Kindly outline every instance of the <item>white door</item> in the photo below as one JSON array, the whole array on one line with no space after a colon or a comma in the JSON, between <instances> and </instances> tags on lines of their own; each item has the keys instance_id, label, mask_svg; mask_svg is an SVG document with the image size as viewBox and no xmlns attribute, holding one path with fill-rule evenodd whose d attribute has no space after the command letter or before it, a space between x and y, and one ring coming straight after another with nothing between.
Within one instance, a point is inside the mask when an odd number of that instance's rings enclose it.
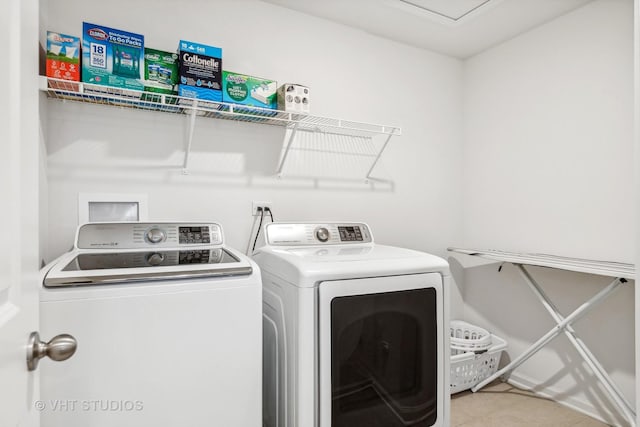
<instances>
[{"instance_id":1,"label":"white door","mask_svg":"<svg viewBox=\"0 0 640 427\"><path fill-rule=\"evenodd\" d=\"M0 73L0 81L3 89L0 98L0 223L1 230L0 247L0 385L0 426L36 427L39 423L38 411L33 407L39 390L37 372L28 372L26 362L26 350L29 333L38 329L38 298L37 289L39 258L38 215L38 164L39 130L37 76L38 70L38 2L33 0L7 0L2 2L0 17L0 39L4 45Z\"/></svg>"}]
</instances>

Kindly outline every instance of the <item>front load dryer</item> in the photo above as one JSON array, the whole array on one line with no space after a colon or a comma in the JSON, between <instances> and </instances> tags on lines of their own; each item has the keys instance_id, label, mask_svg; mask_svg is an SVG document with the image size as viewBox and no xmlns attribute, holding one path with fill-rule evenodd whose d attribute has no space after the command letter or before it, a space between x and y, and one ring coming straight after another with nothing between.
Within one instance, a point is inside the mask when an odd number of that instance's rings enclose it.
<instances>
[{"instance_id":1,"label":"front load dryer","mask_svg":"<svg viewBox=\"0 0 640 427\"><path fill-rule=\"evenodd\" d=\"M126 427L189 426L261 427L261 285L259 269L254 262L239 252L225 245L221 225L213 223L137 223L93 223L80 226L77 232L75 248L44 269L40 294L42 337L48 339L59 333L69 333L77 339L78 346L75 355L63 363L41 360L39 368L41 375L41 426L46 427Z\"/></svg>"},{"instance_id":2,"label":"front load dryer","mask_svg":"<svg viewBox=\"0 0 640 427\"><path fill-rule=\"evenodd\" d=\"M448 290L450 275L447 262L439 257L412 250L375 244L369 227L363 223L273 223L265 227L266 244L253 255L261 269L263 284L263 336L264 350L263 373L263 424L267 427L351 427L355 426L414 427L449 427L449 355Z\"/></svg>"}]
</instances>

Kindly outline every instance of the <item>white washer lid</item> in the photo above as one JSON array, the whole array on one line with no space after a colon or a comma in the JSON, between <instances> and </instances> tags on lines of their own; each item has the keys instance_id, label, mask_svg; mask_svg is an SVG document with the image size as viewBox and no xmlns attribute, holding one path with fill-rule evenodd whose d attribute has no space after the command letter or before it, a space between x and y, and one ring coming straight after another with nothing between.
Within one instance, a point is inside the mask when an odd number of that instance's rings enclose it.
<instances>
[{"instance_id":1,"label":"white washer lid","mask_svg":"<svg viewBox=\"0 0 640 427\"><path fill-rule=\"evenodd\" d=\"M295 247L263 247L254 254L254 259L263 270L281 278L290 283L300 287L312 287L323 281L426 273L436 272L445 275L449 275L449 264L443 259L433 255L409 249L371 243L367 244Z\"/></svg>"}]
</instances>

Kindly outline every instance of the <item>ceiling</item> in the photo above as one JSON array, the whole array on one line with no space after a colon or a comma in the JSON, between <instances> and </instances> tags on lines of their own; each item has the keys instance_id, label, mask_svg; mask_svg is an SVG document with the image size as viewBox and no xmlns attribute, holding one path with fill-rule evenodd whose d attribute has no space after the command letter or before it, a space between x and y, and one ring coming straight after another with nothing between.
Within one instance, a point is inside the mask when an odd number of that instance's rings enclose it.
<instances>
[{"instance_id":1,"label":"ceiling","mask_svg":"<svg viewBox=\"0 0 640 427\"><path fill-rule=\"evenodd\" d=\"M339 23L399 42L460 58L467 58L586 4L593 0L262 0L266 2Z\"/></svg>"}]
</instances>

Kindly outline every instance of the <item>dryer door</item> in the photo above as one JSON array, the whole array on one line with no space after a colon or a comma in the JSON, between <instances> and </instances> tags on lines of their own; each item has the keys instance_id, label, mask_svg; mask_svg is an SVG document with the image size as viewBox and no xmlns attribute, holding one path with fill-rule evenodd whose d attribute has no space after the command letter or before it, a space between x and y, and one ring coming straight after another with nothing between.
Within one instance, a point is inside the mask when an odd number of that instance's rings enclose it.
<instances>
[{"instance_id":1,"label":"dryer door","mask_svg":"<svg viewBox=\"0 0 640 427\"><path fill-rule=\"evenodd\" d=\"M320 427L372 426L399 427L412 426L416 427L441 426L443 422L445 379L444 372L444 323L442 278L439 273L422 274L322 282L319 287L319 339Z\"/></svg>"}]
</instances>

